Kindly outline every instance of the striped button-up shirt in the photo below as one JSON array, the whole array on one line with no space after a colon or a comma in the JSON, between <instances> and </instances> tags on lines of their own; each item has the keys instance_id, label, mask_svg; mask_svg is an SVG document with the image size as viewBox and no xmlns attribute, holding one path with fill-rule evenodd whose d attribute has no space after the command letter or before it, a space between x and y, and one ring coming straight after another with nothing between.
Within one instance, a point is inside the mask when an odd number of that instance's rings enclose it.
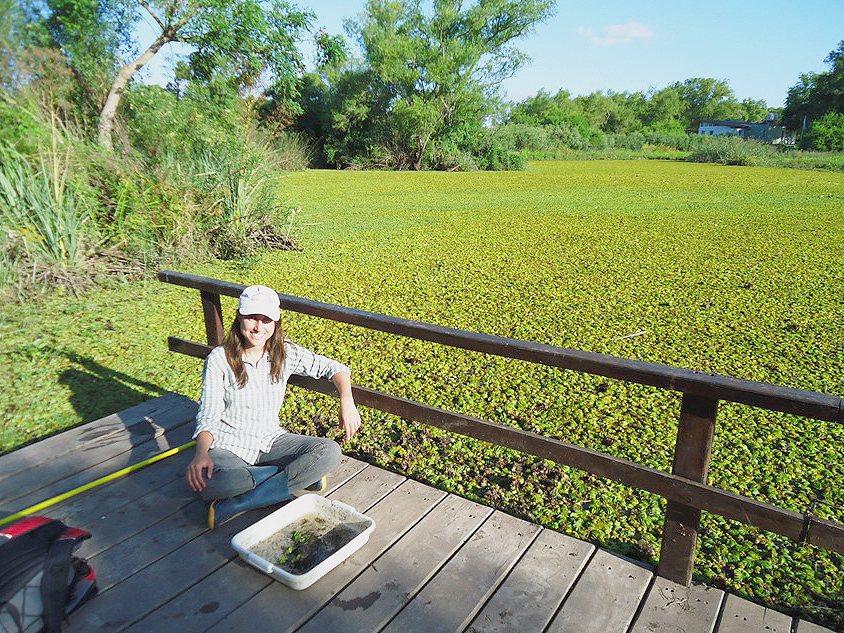
<instances>
[{"instance_id":1,"label":"striped button-up shirt","mask_svg":"<svg viewBox=\"0 0 844 633\"><path fill-rule=\"evenodd\" d=\"M337 373L351 371L341 363L317 354L290 341L285 341L285 354L280 381L273 383L270 377L270 363L265 353L255 365L243 359L248 381L242 389L237 387L234 373L228 363L222 346L214 348L206 359L203 374L203 385L194 438L202 431L209 431L214 439L211 447L227 449L253 465L261 452L267 452L274 441L286 431L279 426L279 416L289 377L294 374L318 378L331 378Z\"/></svg>"}]
</instances>

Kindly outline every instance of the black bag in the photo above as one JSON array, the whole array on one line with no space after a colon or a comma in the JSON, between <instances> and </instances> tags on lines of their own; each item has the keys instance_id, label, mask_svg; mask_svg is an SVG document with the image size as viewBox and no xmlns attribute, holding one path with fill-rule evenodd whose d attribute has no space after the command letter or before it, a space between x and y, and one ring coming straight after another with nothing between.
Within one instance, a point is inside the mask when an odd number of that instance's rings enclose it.
<instances>
[{"instance_id":1,"label":"black bag","mask_svg":"<svg viewBox=\"0 0 844 633\"><path fill-rule=\"evenodd\" d=\"M71 555L75 548L91 534L83 530L68 527L58 520L33 515L0 528L0 633L18 633L59 632L65 617L98 592L93 569L82 559Z\"/></svg>"}]
</instances>

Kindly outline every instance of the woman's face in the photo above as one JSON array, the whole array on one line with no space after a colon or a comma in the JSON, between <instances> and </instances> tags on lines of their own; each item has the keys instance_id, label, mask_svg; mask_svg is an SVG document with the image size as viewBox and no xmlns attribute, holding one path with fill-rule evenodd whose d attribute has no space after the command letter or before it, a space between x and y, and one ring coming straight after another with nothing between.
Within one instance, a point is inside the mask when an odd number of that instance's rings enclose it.
<instances>
[{"instance_id":1,"label":"woman's face","mask_svg":"<svg viewBox=\"0 0 844 633\"><path fill-rule=\"evenodd\" d=\"M276 326L275 322L266 316L258 314L253 314L240 317L241 324L240 329L244 339L244 346L248 349L255 347L263 349L265 344L271 338L275 331Z\"/></svg>"}]
</instances>

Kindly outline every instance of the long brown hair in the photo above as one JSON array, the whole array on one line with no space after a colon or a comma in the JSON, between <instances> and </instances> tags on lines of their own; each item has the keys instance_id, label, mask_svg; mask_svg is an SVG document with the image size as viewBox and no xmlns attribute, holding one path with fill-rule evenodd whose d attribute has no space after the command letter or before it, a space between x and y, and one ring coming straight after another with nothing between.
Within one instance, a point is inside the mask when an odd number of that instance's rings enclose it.
<instances>
[{"instance_id":1,"label":"long brown hair","mask_svg":"<svg viewBox=\"0 0 844 633\"><path fill-rule=\"evenodd\" d=\"M238 312L227 334L223 344L226 358L235 375L235 383L238 388L243 388L246 384L248 377L243 365L242 356L245 345L243 335L241 331L241 316ZM267 355L270 365L270 374L271 382L276 383L281 379L282 367L285 355L285 334L280 325L280 321L276 321L274 334L264 343L264 351Z\"/></svg>"}]
</instances>

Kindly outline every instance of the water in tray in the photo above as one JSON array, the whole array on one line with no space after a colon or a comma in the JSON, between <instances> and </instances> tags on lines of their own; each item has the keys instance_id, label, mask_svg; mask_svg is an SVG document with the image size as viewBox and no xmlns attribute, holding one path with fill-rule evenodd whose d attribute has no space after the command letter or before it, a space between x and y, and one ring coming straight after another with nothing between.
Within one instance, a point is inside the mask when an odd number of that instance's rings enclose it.
<instances>
[{"instance_id":1,"label":"water in tray","mask_svg":"<svg viewBox=\"0 0 844 633\"><path fill-rule=\"evenodd\" d=\"M283 570L295 574L304 574L349 543L370 525L362 521L342 521L323 512L311 512L293 521L269 537L250 548L253 553Z\"/></svg>"}]
</instances>

